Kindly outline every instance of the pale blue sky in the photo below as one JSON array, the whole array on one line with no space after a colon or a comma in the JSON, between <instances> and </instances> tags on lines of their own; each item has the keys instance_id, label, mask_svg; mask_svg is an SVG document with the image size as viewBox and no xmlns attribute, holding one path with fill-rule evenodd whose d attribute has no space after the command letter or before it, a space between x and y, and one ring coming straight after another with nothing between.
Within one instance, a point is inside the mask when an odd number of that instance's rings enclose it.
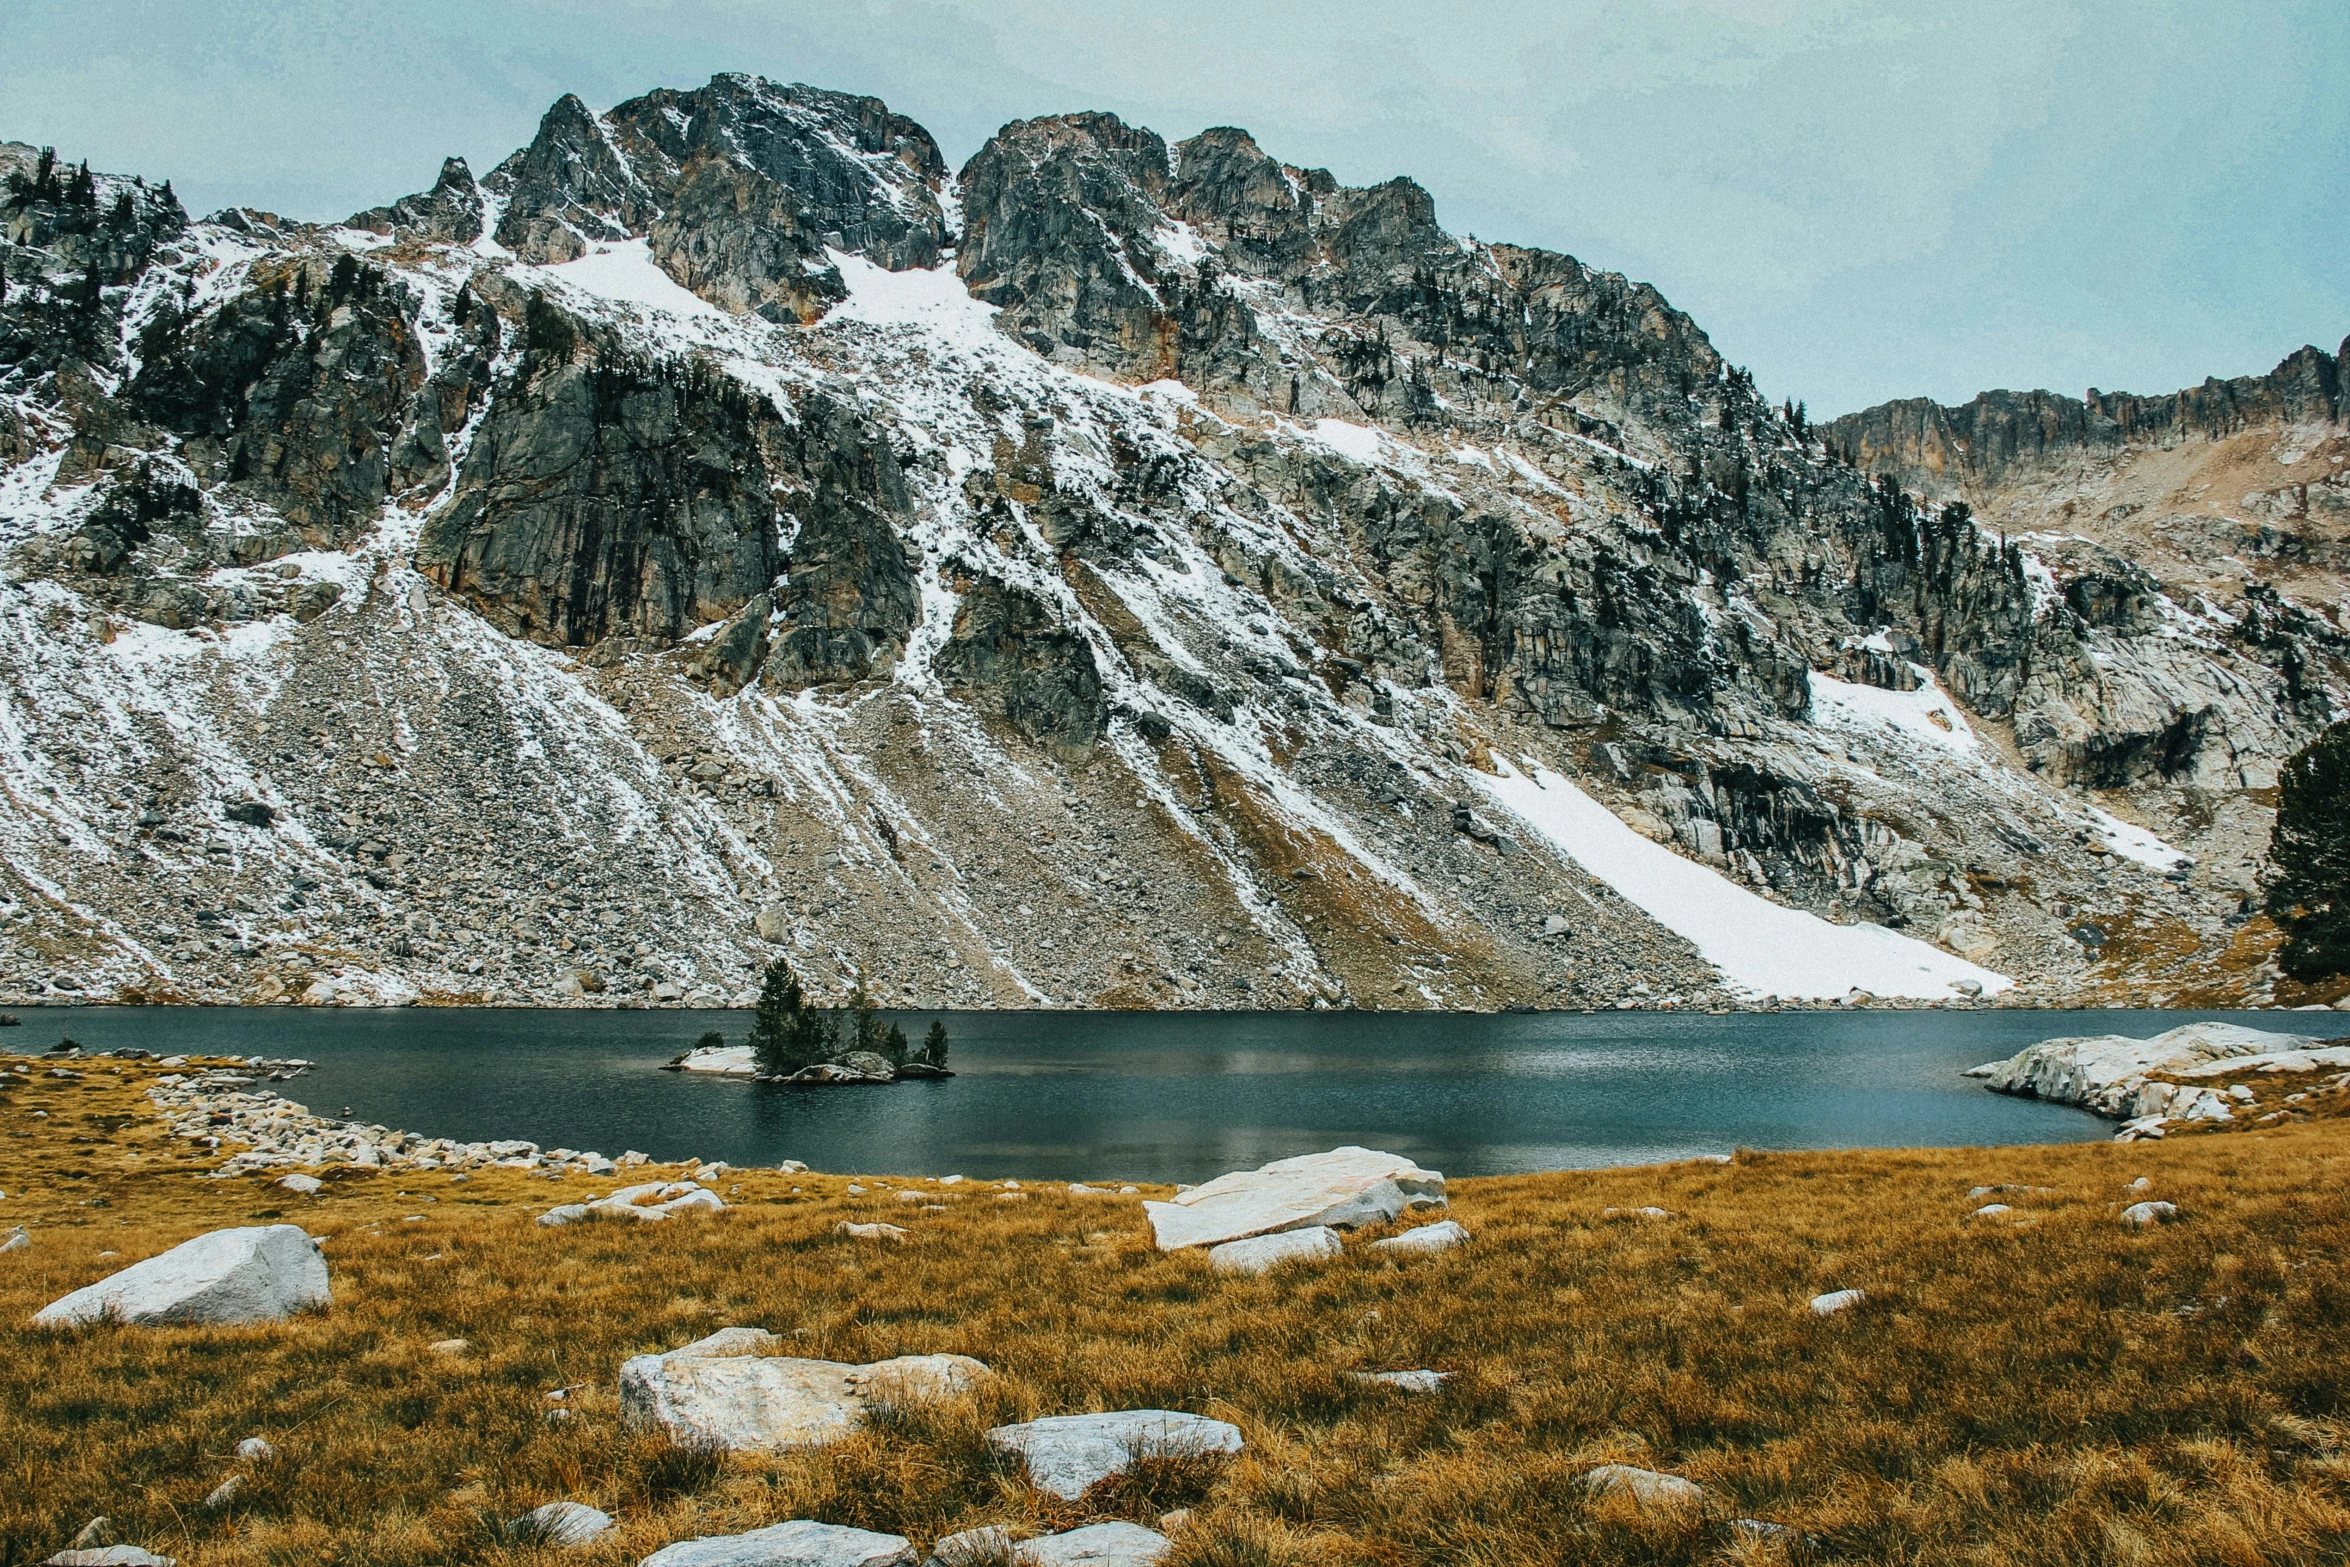
<instances>
[{"instance_id":1,"label":"pale blue sky","mask_svg":"<svg viewBox=\"0 0 2350 1567\"><path fill-rule=\"evenodd\" d=\"M1775 396L1805 397L1819 415L1919 392L1954 401L1993 386L2156 390L2265 369L2303 341L2333 348L2350 327L2350 5L2343 0L1932 0L1648 0L1401 4L1366 0L431 0L366 8L315 0L18 0L0 26L0 137L48 143L106 169L172 178L197 211L239 201L307 218L334 217L427 185L445 152L486 168L528 137L548 101L570 89L599 109L656 85L692 86L723 68L877 94L930 128L957 165L1007 118L1103 107L1176 138L1217 123L1246 125L1276 155L1364 184L1405 172L1433 190L1449 228L1554 248L1655 283Z\"/></svg>"}]
</instances>

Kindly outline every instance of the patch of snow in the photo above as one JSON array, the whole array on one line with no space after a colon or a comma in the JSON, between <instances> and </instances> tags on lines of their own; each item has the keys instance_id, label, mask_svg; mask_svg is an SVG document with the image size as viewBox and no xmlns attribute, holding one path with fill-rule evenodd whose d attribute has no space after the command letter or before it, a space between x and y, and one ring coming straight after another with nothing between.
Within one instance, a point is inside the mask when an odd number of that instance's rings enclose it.
<instances>
[{"instance_id":1,"label":"patch of snow","mask_svg":"<svg viewBox=\"0 0 2350 1567\"><path fill-rule=\"evenodd\" d=\"M1209 246L1202 236L1188 224L1169 220L1155 231L1154 238L1163 254L1175 263L1195 267L1209 253Z\"/></svg>"},{"instance_id":2,"label":"patch of snow","mask_svg":"<svg viewBox=\"0 0 2350 1567\"><path fill-rule=\"evenodd\" d=\"M1953 751L1972 752L1980 746L1961 709L1923 666L1910 665L1922 682L1915 691L1903 692L1839 680L1815 671L1809 675L1814 722L1828 727L1890 731Z\"/></svg>"},{"instance_id":3,"label":"patch of snow","mask_svg":"<svg viewBox=\"0 0 2350 1567\"><path fill-rule=\"evenodd\" d=\"M1961 981L1975 981L1987 996L2011 988L2013 980L1877 924L1837 926L1806 912L1773 903L1703 866L1643 837L1566 778L1540 768L1530 777L1503 766L1502 776L1470 775L1490 798L1662 925L1689 940L1731 985L1750 994L1803 998L1838 998L1856 989L1887 998L1947 999Z\"/></svg>"},{"instance_id":4,"label":"patch of snow","mask_svg":"<svg viewBox=\"0 0 2350 1567\"><path fill-rule=\"evenodd\" d=\"M2101 830L2107 844L2112 851L2159 872L2165 872L2193 863L2192 856L2169 845L2151 832L2094 807L2089 807L2089 815Z\"/></svg>"},{"instance_id":5,"label":"patch of snow","mask_svg":"<svg viewBox=\"0 0 2350 1567\"><path fill-rule=\"evenodd\" d=\"M914 327L973 346L992 349L1002 342L992 323L998 309L971 297L951 263L937 268L888 271L863 257L829 249L825 252L838 270L851 296L827 314L826 323L862 322L869 325Z\"/></svg>"},{"instance_id":6,"label":"patch of snow","mask_svg":"<svg viewBox=\"0 0 2350 1567\"><path fill-rule=\"evenodd\" d=\"M1309 433L1320 443L1365 466L1375 465L1379 461L1381 450L1381 433L1376 429L1334 418L1321 418L1316 421Z\"/></svg>"},{"instance_id":7,"label":"patch of snow","mask_svg":"<svg viewBox=\"0 0 2350 1567\"><path fill-rule=\"evenodd\" d=\"M602 301L631 305L676 316L725 318L725 313L677 283L650 258L648 241L634 239L598 246L573 261L532 269Z\"/></svg>"}]
</instances>

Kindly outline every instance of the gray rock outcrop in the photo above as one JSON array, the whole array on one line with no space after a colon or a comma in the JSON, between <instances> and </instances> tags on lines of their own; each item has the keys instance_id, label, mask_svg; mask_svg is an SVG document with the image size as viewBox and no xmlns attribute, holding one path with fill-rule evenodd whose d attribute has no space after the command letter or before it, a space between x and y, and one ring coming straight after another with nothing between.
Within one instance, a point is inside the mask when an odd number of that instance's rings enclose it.
<instances>
[{"instance_id":1,"label":"gray rock outcrop","mask_svg":"<svg viewBox=\"0 0 2350 1567\"><path fill-rule=\"evenodd\" d=\"M1119 1412L1049 1417L988 1430L985 1437L992 1446L1021 1457L1030 1481L1039 1489L1068 1502L1077 1500L1102 1480L1125 1471L1137 1458L1189 1458L1236 1453L1245 1445L1240 1430L1227 1422L1168 1410L1132 1410Z\"/></svg>"},{"instance_id":2,"label":"gray rock outcrop","mask_svg":"<svg viewBox=\"0 0 2350 1567\"><path fill-rule=\"evenodd\" d=\"M1444 1207L1444 1177L1399 1157L1349 1145L1329 1152L1274 1161L1254 1171L1230 1173L1164 1201L1144 1204L1160 1250L1217 1244L1250 1236L1317 1227L1340 1229L1391 1221L1410 1211Z\"/></svg>"},{"instance_id":3,"label":"gray rock outcrop","mask_svg":"<svg viewBox=\"0 0 2350 1567\"><path fill-rule=\"evenodd\" d=\"M669 1545L644 1558L638 1567L916 1567L918 1558L909 1541L899 1536L797 1519L733 1536L715 1536Z\"/></svg>"},{"instance_id":4,"label":"gray rock outcrop","mask_svg":"<svg viewBox=\"0 0 2350 1567\"><path fill-rule=\"evenodd\" d=\"M674 1440L712 1443L731 1450L775 1452L823 1446L852 1434L875 1405L950 1399L973 1388L990 1374L981 1362L959 1355L904 1356L864 1366L763 1354L782 1342L758 1329L731 1328L667 1354L633 1357L620 1368L620 1407L625 1421L666 1431Z\"/></svg>"},{"instance_id":5,"label":"gray rock outcrop","mask_svg":"<svg viewBox=\"0 0 2350 1567\"><path fill-rule=\"evenodd\" d=\"M231 1325L281 1321L298 1311L332 1304L326 1266L312 1237L294 1225L218 1229L64 1296L33 1316L35 1327L73 1327L112 1319L134 1326Z\"/></svg>"}]
</instances>

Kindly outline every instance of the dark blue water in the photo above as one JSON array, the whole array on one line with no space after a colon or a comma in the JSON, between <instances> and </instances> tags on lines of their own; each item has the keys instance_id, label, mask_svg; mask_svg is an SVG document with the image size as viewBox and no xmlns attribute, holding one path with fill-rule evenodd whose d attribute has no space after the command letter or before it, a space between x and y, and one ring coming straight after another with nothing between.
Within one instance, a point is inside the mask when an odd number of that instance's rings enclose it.
<instances>
[{"instance_id":1,"label":"dark blue water","mask_svg":"<svg viewBox=\"0 0 2350 1567\"><path fill-rule=\"evenodd\" d=\"M1735 1149L1987 1145L2096 1139L2112 1127L2081 1112L1991 1094L1956 1073L2048 1036L2110 1032L2149 1034L2206 1016L2277 1026L2276 1014L1985 1011L1750 1014L949 1013L955 1080L879 1087L783 1088L657 1070L709 1028L741 1040L744 1012L90 1008L29 1012L0 1048L42 1050L64 1031L87 1047L311 1057L322 1069L293 1089L313 1110L455 1139L526 1138L544 1146L768 1164L794 1157L827 1171L1187 1181L1349 1141L1386 1149L1457 1176L1657 1161ZM928 1014L901 1018L916 1039Z\"/></svg>"}]
</instances>

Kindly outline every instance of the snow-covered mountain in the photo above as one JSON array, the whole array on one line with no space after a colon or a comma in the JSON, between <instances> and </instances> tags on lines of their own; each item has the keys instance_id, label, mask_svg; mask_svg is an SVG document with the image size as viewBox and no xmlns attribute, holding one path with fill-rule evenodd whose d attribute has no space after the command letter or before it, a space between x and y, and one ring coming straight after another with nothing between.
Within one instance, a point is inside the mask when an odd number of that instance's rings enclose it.
<instances>
[{"instance_id":1,"label":"snow-covered mountain","mask_svg":"<svg viewBox=\"0 0 2350 1567\"><path fill-rule=\"evenodd\" d=\"M1365 1006L1735 1005L1766 998L2303 999L2272 988L2273 931L2245 915L2278 762L2344 704L2345 358L2304 349L2272 376L2166 400L1995 395L1959 410L1903 403L1806 430L1652 289L1549 252L1455 238L1410 180L1351 190L1220 128L1176 145L1099 113L1014 123L952 175L927 132L875 100L731 75L594 113L570 96L486 179L452 158L430 190L325 226L239 209L191 222L170 190L0 146L0 553L0 998L730 1001L780 952L826 997L863 975L888 1005Z\"/></svg>"}]
</instances>

